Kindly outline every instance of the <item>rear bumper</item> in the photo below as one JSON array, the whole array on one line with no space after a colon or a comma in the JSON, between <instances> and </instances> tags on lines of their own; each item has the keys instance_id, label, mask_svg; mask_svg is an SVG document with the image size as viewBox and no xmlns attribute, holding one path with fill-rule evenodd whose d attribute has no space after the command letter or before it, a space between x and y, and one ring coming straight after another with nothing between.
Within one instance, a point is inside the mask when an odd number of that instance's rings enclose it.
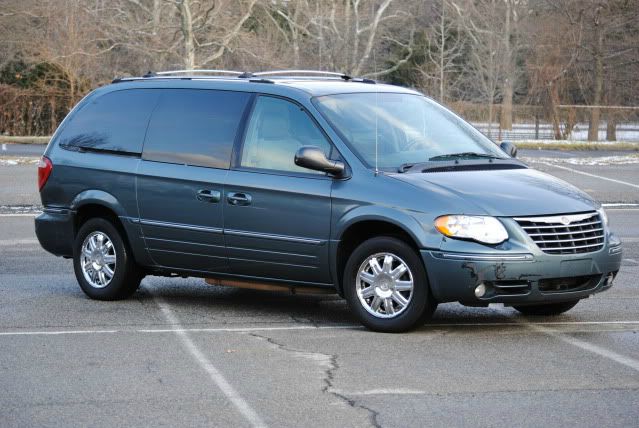
<instances>
[{"instance_id":1,"label":"rear bumper","mask_svg":"<svg viewBox=\"0 0 639 428\"><path fill-rule=\"evenodd\" d=\"M621 243L613 241L612 245L608 244L601 250L595 253L557 256L540 253L470 254L438 251L422 250L421 255L425 264L432 292L436 300L443 302L458 301L469 306L482 306L491 303L502 303L510 305L549 303L581 299L610 288L614 277L620 268L622 256ZM480 298L476 295L475 290L480 284L484 285L486 291Z\"/></svg>"},{"instance_id":2,"label":"rear bumper","mask_svg":"<svg viewBox=\"0 0 639 428\"><path fill-rule=\"evenodd\" d=\"M35 218L35 232L41 246L47 251L57 256L71 257L73 254L73 239L74 235L73 224L73 216L71 211L66 209L49 208L45 208L43 213Z\"/></svg>"}]
</instances>

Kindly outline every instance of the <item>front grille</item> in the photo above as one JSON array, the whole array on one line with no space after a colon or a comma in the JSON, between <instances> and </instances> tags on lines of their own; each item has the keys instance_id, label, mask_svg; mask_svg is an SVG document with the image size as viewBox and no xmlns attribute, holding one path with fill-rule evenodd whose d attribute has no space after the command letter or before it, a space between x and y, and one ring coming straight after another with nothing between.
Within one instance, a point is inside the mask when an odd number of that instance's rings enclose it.
<instances>
[{"instance_id":1,"label":"front grille","mask_svg":"<svg viewBox=\"0 0 639 428\"><path fill-rule=\"evenodd\" d=\"M604 245L604 231L601 219L597 211L592 213L548 216L514 218L527 233L542 251L549 254L577 254L594 252L602 249Z\"/></svg>"}]
</instances>

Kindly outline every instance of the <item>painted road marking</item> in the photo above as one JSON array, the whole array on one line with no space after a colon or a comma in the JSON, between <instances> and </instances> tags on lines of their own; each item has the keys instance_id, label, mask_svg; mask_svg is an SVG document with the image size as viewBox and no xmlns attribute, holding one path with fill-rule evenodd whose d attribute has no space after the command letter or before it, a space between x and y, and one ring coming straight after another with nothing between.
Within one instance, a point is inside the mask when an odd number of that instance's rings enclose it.
<instances>
[{"instance_id":1,"label":"painted road marking","mask_svg":"<svg viewBox=\"0 0 639 428\"><path fill-rule=\"evenodd\" d=\"M620 210L627 209L639 208L639 204L635 203L602 203L602 206L607 208L616 209Z\"/></svg>"},{"instance_id":2,"label":"painted road marking","mask_svg":"<svg viewBox=\"0 0 639 428\"><path fill-rule=\"evenodd\" d=\"M224 394L236 408L243 417L254 427L266 427L267 425L249 404L227 380L224 376L199 349L191 339L188 334L182 327L179 321L167 303L161 297L153 296L154 301L156 302L167 321L177 328L175 332L181 340L185 347L198 363L208 374L210 378Z\"/></svg>"},{"instance_id":3,"label":"painted road marking","mask_svg":"<svg viewBox=\"0 0 639 428\"><path fill-rule=\"evenodd\" d=\"M7 246L28 245L40 244L38 243L40 242L36 239L11 239L7 240L0 240L0 246L4 247Z\"/></svg>"},{"instance_id":4,"label":"painted road marking","mask_svg":"<svg viewBox=\"0 0 639 428\"><path fill-rule=\"evenodd\" d=\"M628 186L639 189L639 185L623 181L601 176L585 172L571 168L554 164L547 162L537 162L545 165L550 166L569 171L586 176L592 177Z\"/></svg>"},{"instance_id":5,"label":"painted road marking","mask_svg":"<svg viewBox=\"0 0 639 428\"><path fill-rule=\"evenodd\" d=\"M530 323L522 323L532 330L549 335L571 345L598 355L628 367L636 371L639 371L639 360L620 354L605 348L556 331L552 329Z\"/></svg>"},{"instance_id":6,"label":"painted road marking","mask_svg":"<svg viewBox=\"0 0 639 428\"><path fill-rule=\"evenodd\" d=\"M0 332L0 336L35 336L87 334L121 334L133 333L138 334L177 333L214 333L276 331L315 330L341 330L345 329L360 330L365 329L358 325L331 325L325 326L303 325L290 325L288 326L238 327L184 328L180 327L157 329L128 329L82 330L43 330L21 331L8 331ZM639 321L626 320L618 321L560 321L527 323L517 322L449 323L433 323L425 324L424 328L435 327L482 327L517 326L521 327L525 325L546 326L577 326L618 325L639 326Z\"/></svg>"}]
</instances>

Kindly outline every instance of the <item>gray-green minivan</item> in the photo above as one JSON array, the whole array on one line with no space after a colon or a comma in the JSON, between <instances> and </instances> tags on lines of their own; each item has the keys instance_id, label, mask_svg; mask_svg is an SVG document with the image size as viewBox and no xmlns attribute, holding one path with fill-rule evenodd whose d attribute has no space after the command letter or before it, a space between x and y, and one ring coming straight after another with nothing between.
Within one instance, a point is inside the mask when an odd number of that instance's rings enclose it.
<instances>
[{"instance_id":1,"label":"gray-green minivan","mask_svg":"<svg viewBox=\"0 0 639 428\"><path fill-rule=\"evenodd\" d=\"M77 105L60 126L48 146L39 166L39 185L44 211L36 220L36 232L42 246L53 254L73 258L77 280L88 297L106 300L124 298L134 293L144 275L199 276L214 284L255 288L333 291L346 298L352 311L365 326L378 331L401 332L423 323L441 302L457 301L470 306L486 306L497 301L527 314L553 315L567 311L581 299L610 288L621 264L621 241L609 230L605 213L599 204L571 185L530 168L514 158L514 145L499 147L446 108L415 91L332 73L291 71L266 73L222 73L214 76L196 72L171 72L118 80L91 93Z\"/></svg>"}]
</instances>

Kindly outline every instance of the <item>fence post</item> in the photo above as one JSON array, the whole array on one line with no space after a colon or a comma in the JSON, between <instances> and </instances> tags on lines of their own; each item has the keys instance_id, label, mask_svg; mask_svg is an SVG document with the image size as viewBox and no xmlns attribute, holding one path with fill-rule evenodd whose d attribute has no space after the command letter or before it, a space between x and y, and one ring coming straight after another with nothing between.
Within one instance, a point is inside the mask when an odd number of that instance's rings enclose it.
<instances>
[{"instance_id":1,"label":"fence post","mask_svg":"<svg viewBox=\"0 0 639 428\"><path fill-rule=\"evenodd\" d=\"M535 111L535 139L538 140L539 138L539 127L540 123L539 114L539 110L536 106Z\"/></svg>"}]
</instances>

